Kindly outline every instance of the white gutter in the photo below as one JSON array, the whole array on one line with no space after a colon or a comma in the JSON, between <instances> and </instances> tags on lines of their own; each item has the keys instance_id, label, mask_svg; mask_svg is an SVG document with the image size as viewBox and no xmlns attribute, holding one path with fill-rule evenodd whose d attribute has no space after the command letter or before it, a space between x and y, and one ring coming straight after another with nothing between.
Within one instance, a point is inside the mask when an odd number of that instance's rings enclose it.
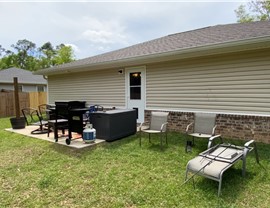
<instances>
[{"instance_id":1,"label":"white gutter","mask_svg":"<svg viewBox=\"0 0 270 208\"><path fill-rule=\"evenodd\" d=\"M24 81L19 81L19 84L36 85L47 85L47 82L32 82L26 81L28 82ZM0 83L3 84L12 84L13 86L13 81L6 81L0 80Z\"/></svg>"},{"instance_id":2,"label":"white gutter","mask_svg":"<svg viewBox=\"0 0 270 208\"><path fill-rule=\"evenodd\" d=\"M221 43L189 48L185 48L173 51L152 54L134 57L115 60L111 61L94 63L87 64L74 66L65 66L57 68L50 68L41 70L33 73L33 74L46 75L50 75L66 73L74 73L82 71L89 71L109 68L118 67L123 67L142 64L180 59L187 58L202 56L210 55L227 53L231 52L244 51L258 49L266 48L270 48L270 36L264 36L237 41L230 41Z\"/></svg>"}]
</instances>

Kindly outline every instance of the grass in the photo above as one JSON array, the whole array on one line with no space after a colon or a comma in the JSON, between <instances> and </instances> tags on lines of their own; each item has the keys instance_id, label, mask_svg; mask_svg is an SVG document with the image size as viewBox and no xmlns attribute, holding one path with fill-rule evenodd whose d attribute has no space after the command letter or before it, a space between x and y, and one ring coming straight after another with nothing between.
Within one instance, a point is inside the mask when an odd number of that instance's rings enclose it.
<instances>
[{"instance_id":1,"label":"grass","mask_svg":"<svg viewBox=\"0 0 270 208\"><path fill-rule=\"evenodd\" d=\"M218 183L199 176L195 177L195 190L191 182L182 186L185 176L185 167L188 161L206 148L206 141L198 139L192 153L185 153L184 148L185 141L183 135L174 132L168 133L168 148L160 149L158 138L154 138L151 145L146 138L140 148L138 139L136 135L131 136L124 139L81 150L75 150L68 147L4 131L11 126L8 118L0 119L0 207L131 207L243 207L269 207L270 201L270 178L268 173L270 169L270 145L258 143L258 147L261 165L257 165L253 152L249 156L247 162L247 173L245 178L241 178L241 161L223 175L222 195L217 198ZM243 144L244 141L226 140L235 144Z\"/></svg>"}]
</instances>

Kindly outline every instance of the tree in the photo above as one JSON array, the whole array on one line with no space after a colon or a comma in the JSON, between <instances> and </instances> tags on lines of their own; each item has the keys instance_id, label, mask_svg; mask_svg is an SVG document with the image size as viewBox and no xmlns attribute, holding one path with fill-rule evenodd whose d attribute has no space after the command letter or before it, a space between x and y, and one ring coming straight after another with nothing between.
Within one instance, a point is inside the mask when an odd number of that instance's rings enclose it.
<instances>
[{"instance_id":1,"label":"tree","mask_svg":"<svg viewBox=\"0 0 270 208\"><path fill-rule=\"evenodd\" d=\"M6 69L12 67L17 67L17 58L16 54L12 53L11 54L10 52L8 56L4 56L1 60L0 58L0 69Z\"/></svg>"},{"instance_id":2,"label":"tree","mask_svg":"<svg viewBox=\"0 0 270 208\"><path fill-rule=\"evenodd\" d=\"M1 54L5 52L5 50L2 46L1 44L0 47L0 57L3 55Z\"/></svg>"},{"instance_id":3,"label":"tree","mask_svg":"<svg viewBox=\"0 0 270 208\"><path fill-rule=\"evenodd\" d=\"M0 69L4 69L12 67L16 67L33 71L44 68L52 67L52 66L70 62L75 60L74 53L72 47L61 44L55 47L49 42L44 43L40 48L36 48L36 44L28 40L24 39L25 40L20 40L15 44L10 45L16 51L5 50L0 44L0 56L4 55L0 60Z\"/></svg>"},{"instance_id":4,"label":"tree","mask_svg":"<svg viewBox=\"0 0 270 208\"><path fill-rule=\"evenodd\" d=\"M33 63L30 62L33 62L33 58L32 57L36 55L36 50L35 52L36 46L36 44L32 42L25 39L22 40L20 40L15 44L17 45L12 44L11 47L13 47L17 52L17 64L19 68L31 70L35 70Z\"/></svg>"},{"instance_id":5,"label":"tree","mask_svg":"<svg viewBox=\"0 0 270 208\"><path fill-rule=\"evenodd\" d=\"M270 20L270 0L255 0L248 3L246 4L248 5L240 5L236 11L235 9L235 11L237 18L237 22L246 22L261 21ZM246 6L248 6L249 10L247 12Z\"/></svg>"},{"instance_id":6,"label":"tree","mask_svg":"<svg viewBox=\"0 0 270 208\"><path fill-rule=\"evenodd\" d=\"M57 53L54 59L55 60L55 64L58 65L65 63L68 63L75 60L75 58L73 50L71 46L67 46L63 44L61 44L56 47L56 49Z\"/></svg>"},{"instance_id":7,"label":"tree","mask_svg":"<svg viewBox=\"0 0 270 208\"><path fill-rule=\"evenodd\" d=\"M57 52L56 51L53 46L50 42L47 42L44 44L38 49L41 54L40 59L40 67L43 68L47 68L52 66L55 65L53 59Z\"/></svg>"}]
</instances>

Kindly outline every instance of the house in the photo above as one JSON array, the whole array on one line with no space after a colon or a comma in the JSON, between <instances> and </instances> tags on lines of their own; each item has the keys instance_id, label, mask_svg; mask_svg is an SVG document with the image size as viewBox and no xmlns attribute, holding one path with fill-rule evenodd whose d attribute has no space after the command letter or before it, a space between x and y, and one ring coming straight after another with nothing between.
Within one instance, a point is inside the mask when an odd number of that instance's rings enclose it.
<instances>
[{"instance_id":1,"label":"house","mask_svg":"<svg viewBox=\"0 0 270 208\"><path fill-rule=\"evenodd\" d=\"M99 104L105 107L128 108L134 108L138 110L138 123L148 119L151 111L169 111L169 130L184 131L187 124L193 120L193 112L208 112L217 114L217 131L225 137L235 137L245 139L255 138L257 141L270 142L270 21L262 21L261 22L241 23L214 26L170 35L114 51L65 64L58 66L37 71L36 74L48 76L48 90L49 104L57 100L85 100L89 104Z\"/></svg>"},{"instance_id":2,"label":"house","mask_svg":"<svg viewBox=\"0 0 270 208\"><path fill-rule=\"evenodd\" d=\"M47 81L40 75L33 75L31 71L26 70L13 67L14 68L3 69L5 70L0 70L0 91L3 90L14 90L13 81L13 77L17 77L18 79L19 87L19 91L24 92L42 92L47 91Z\"/></svg>"}]
</instances>

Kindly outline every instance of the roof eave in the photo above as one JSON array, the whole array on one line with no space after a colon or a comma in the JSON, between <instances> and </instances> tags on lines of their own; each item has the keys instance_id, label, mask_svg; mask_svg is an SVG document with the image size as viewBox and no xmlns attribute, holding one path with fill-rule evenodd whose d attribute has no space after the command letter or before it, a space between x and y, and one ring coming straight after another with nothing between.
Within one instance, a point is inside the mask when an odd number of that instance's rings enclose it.
<instances>
[{"instance_id":1,"label":"roof eave","mask_svg":"<svg viewBox=\"0 0 270 208\"><path fill-rule=\"evenodd\" d=\"M47 82L30 82L20 81L19 79L18 83L20 84L33 85L47 85ZM0 83L3 84L13 84L13 79L12 81L8 81L0 80Z\"/></svg>"},{"instance_id":2,"label":"roof eave","mask_svg":"<svg viewBox=\"0 0 270 208\"><path fill-rule=\"evenodd\" d=\"M47 69L35 72L34 74L45 75L51 75L67 73L73 73L85 71L90 71L109 68L146 64L157 62L167 61L179 59L198 57L211 55L228 53L242 51L254 50L257 49L270 48L270 36L264 36L255 38L236 41L225 42L216 44L212 44L201 46L181 49L173 51L166 52L147 55L128 58L110 61L91 64L80 65L76 66L69 66L63 67L56 69L51 70Z\"/></svg>"}]
</instances>

